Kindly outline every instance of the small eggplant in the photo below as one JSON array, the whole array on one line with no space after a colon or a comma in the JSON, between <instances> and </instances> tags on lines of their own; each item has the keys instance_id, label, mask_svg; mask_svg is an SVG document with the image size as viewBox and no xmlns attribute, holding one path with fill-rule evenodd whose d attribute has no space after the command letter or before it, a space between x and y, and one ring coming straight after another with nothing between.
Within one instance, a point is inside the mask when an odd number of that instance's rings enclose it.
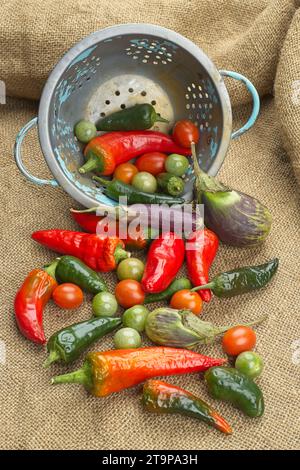
<instances>
[{"instance_id":1,"label":"small eggplant","mask_svg":"<svg viewBox=\"0 0 300 470\"><path fill-rule=\"evenodd\" d=\"M256 199L242 192L231 189L207 174L200 169L195 153L194 148L192 148L193 159L194 163L196 200L200 204L204 204L204 219L205 225L217 234L221 241L229 245L245 247L258 245L266 239L271 229L272 217L270 212L266 206Z\"/></svg>"},{"instance_id":2,"label":"small eggplant","mask_svg":"<svg viewBox=\"0 0 300 470\"><path fill-rule=\"evenodd\" d=\"M218 327L209 322L202 321L194 314L189 310L178 310L164 307L158 308L148 314L146 321L145 330L146 334L150 340L159 345L191 349L200 344L208 344L214 341L217 336L222 334L231 328L238 325L233 325ZM267 317L266 315L253 322L243 325L246 326L254 326L264 321Z\"/></svg>"}]
</instances>

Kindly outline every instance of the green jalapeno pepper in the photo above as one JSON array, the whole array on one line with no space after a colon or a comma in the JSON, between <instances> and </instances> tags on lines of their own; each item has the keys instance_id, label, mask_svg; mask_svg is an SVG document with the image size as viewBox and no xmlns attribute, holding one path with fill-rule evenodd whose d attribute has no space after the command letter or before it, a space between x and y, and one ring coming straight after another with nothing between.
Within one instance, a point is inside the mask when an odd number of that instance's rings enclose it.
<instances>
[{"instance_id":1,"label":"green jalapeno pepper","mask_svg":"<svg viewBox=\"0 0 300 470\"><path fill-rule=\"evenodd\" d=\"M96 294L100 292L108 290L106 284L104 280L97 272L90 268L84 263L79 259L73 256L66 255L61 257L54 261L53 265L55 265L55 277L59 283L70 282L75 284L82 288L85 291L91 293Z\"/></svg>"},{"instance_id":2,"label":"green jalapeno pepper","mask_svg":"<svg viewBox=\"0 0 300 470\"><path fill-rule=\"evenodd\" d=\"M175 279L168 287L168 288L163 291L159 293L151 294L147 294L145 297L144 304L152 303L157 302L171 298L175 292L185 289L191 289L192 285L189 279L182 277L183 278Z\"/></svg>"},{"instance_id":3,"label":"green jalapeno pepper","mask_svg":"<svg viewBox=\"0 0 300 470\"><path fill-rule=\"evenodd\" d=\"M217 413L212 407L200 398L181 388L159 380L149 380L144 384L142 402L148 411L156 413L168 413L172 414L177 413L198 419L226 434L231 434L232 432L230 425L226 422L224 418Z\"/></svg>"},{"instance_id":4,"label":"green jalapeno pepper","mask_svg":"<svg viewBox=\"0 0 300 470\"><path fill-rule=\"evenodd\" d=\"M94 342L113 330L120 325L122 321L119 317L97 317L85 321L74 324L62 329L50 337L47 344L48 357L44 363L44 367L48 367L51 363L59 361L59 362L70 363L79 357L82 352L86 349Z\"/></svg>"},{"instance_id":5,"label":"green jalapeno pepper","mask_svg":"<svg viewBox=\"0 0 300 470\"><path fill-rule=\"evenodd\" d=\"M184 182L181 178L170 173L160 173L157 177L157 183L159 188L164 192L172 196L180 196L183 194L184 190Z\"/></svg>"},{"instance_id":6,"label":"green jalapeno pepper","mask_svg":"<svg viewBox=\"0 0 300 470\"><path fill-rule=\"evenodd\" d=\"M138 104L134 106L114 113L99 120L97 124L97 130L102 131L121 131L144 130L149 129L157 122L162 122L167 123L170 122L158 115L154 108L151 104L143 103L145 104Z\"/></svg>"},{"instance_id":7,"label":"green jalapeno pepper","mask_svg":"<svg viewBox=\"0 0 300 470\"><path fill-rule=\"evenodd\" d=\"M205 372L204 377L209 392L213 398L227 401L231 403L250 417L257 417L262 416L264 409L264 402L263 395L260 389L253 380L234 368L219 366L217 367L213 367Z\"/></svg>"},{"instance_id":8,"label":"green jalapeno pepper","mask_svg":"<svg viewBox=\"0 0 300 470\"><path fill-rule=\"evenodd\" d=\"M170 205L177 204L182 204L185 202L183 198L177 198L167 195L156 193L152 193L154 194L143 192L138 190L132 186L121 181L116 179L109 181L97 176L93 176L92 179L101 183L104 187L104 191L107 196L114 200L119 201L120 196L126 196L128 204L142 203L149 204L166 204Z\"/></svg>"},{"instance_id":9,"label":"green jalapeno pepper","mask_svg":"<svg viewBox=\"0 0 300 470\"><path fill-rule=\"evenodd\" d=\"M279 262L278 258L274 258L266 263L256 266L245 267L230 271L221 273L213 278L210 282L204 285L193 288L192 291L196 291L204 289L211 289L214 294L218 297L231 297L237 295L244 294L263 287L269 282L277 271Z\"/></svg>"}]
</instances>

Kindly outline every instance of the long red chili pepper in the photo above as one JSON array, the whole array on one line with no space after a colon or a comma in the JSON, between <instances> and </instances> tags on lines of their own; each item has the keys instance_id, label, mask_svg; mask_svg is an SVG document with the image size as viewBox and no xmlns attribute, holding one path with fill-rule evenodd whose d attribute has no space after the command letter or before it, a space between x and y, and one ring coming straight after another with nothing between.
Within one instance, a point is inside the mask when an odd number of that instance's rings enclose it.
<instances>
[{"instance_id":1,"label":"long red chili pepper","mask_svg":"<svg viewBox=\"0 0 300 470\"><path fill-rule=\"evenodd\" d=\"M98 235L66 230L52 229L54 230L45 230L37 231L32 234L33 239L43 245L59 253L75 256L80 259L93 269L104 272L114 270L119 262L130 255L124 249L124 243L117 237L102 237Z\"/></svg>"},{"instance_id":2,"label":"long red chili pepper","mask_svg":"<svg viewBox=\"0 0 300 470\"><path fill-rule=\"evenodd\" d=\"M46 270L38 269L34 269L29 273L16 295L14 303L15 316L17 324L23 336L32 341L41 344L45 344L46 340L43 328L43 309L50 298L57 284L55 279Z\"/></svg>"},{"instance_id":3,"label":"long red chili pepper","mask_svg":"<svg viewBox=\"0 0 300 470\"><path fill-rule=\"evenodd\" d=\"M90 393L96 396L101 397L111 394L136 385L152 377L205 371L211 367L224 364L227 360L209 357L189 350L164 347L150 347L146 348L113 350L102 352L92 352L87 355L82 368L76 371L55 377L51 380L53 384L64 383L78 383L84 385Z\"/></svg>"},{"instance_id":4,"label":"long red chili pepper","mask_svg":"<svg viewBox=\"0 0 300 470\"><path fill-rule=\"evenodd\" d=\"M79 170L80 173L86 173L90 171L96 171L103 175L112 175L116 166L138 156L148 152L152 152L175 153L185 155L191 155L191 150L179 146L171 139L173 138L161 132L147 131L126 131L122 132L110 132L94 138L85 146L84 154L87 160L85 164Z\"/></svg>"},{"instance_id":5,"label":"long red chili pepper","mask_svg":"<svg viewBox=\"0 0 300 470\"><path fill-rule=\"evenodd\" d=\"M71 209L71 214L73 218L86 232L93 233L98 233L97 228L101 226L101 234L106 231L109 232L109 223L107 220L107 223L102 225L101 222L104 218L93 213L83 213L75 211ZM133 237L127 232L125 239L119 232L119 226L118 222L113 219L112 222L114 230L116 234L124 243L126 248L130 249L139 250L146 248L151 240L151 237L147 236L150 234L145 235L142 230L138 230L137 226L137 232Z\"/></svg>"},{"instance_id":6,"label":"long red chili pepper","mask_svg":"<svg viewBox=\"0 0 300 470\"><path fill-rule=\"evenodd\" d=\"M141 282L144 290L147 293L158 293L166 289L174 279L184 260L184 244L183 239L173 232L165 232L152 242L148 254L143 277Z\"/></svg>"},{"instance_id":7,"label":"long red chili pepper","mask_svg":"<svg viewBox=\"0 0 300 470\"><path fill-rule=\"evenodd\" d=\"M205 227L204 229L198 230L192 233L189 237L186 243L186 260L189 278L194 286L200 286L208 283L210 267L216 255L219 244L219 240L215 233ZM198 291L203 301L208 302L210 301L212 295L209 289Z\"/></svg>"}]
</instances>

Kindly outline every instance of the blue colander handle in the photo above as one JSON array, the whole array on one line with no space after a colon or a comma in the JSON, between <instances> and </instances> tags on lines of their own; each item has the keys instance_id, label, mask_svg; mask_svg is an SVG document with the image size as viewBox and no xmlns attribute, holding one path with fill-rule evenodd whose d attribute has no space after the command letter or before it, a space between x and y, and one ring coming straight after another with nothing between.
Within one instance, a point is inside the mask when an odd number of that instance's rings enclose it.
<instances>
[{"instance_id":1,"label":"blue colander handle","mask_svg":"<svg viewBox=\"0 0 300 470\"><path fill-rule=\"evenodd\" d=\"M260 99L258 93L256 89L250 80L241 74L232 71L220 70L220 74L223 76L233 78L240 81L244 83L252 96L253 102L253 107L252 112L247 122L239 129L233 132L232 133L231 138L234 139L238 137L251 128L255 122L258 116L260 107Z\"/></svg>"},{"instance_id":2,"label":"blue colander handle","mask_svg":"<svg viewBox=\"0 0 300 470\"><path fill-rule=\"evenodd\" d=\"M25 167L22 160L22 156L21 149L23 141L27 134L30 129L37 126L37 116L28 122L19 132L16 138L14 149L14 157L17 165L21 173L30 181L38 185L50 185L54 187L60 186L59 185L56 180L52 179L44 179L38 178L32 175Z\"/></svg>"}]
</instances>

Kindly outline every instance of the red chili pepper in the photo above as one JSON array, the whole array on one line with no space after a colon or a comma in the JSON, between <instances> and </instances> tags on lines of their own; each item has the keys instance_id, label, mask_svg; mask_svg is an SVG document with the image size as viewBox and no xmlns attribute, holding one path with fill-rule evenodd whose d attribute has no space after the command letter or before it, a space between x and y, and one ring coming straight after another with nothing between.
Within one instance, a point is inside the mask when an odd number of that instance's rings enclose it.
<instances>
[{"instance_id":1,"label":"red chili pepper","mask_svg":"<svg viewBox=\"0 0 300 470\"><path fill-rule=\"evenodd\" d=\"M38 269L34 269L29 273L16 295L14 304L15 316L18 327L22 334L28 339L36 343L43 344L47 341L46 340L43 328L43 309L50 298L54 290L57 286L57 282L46 270Z\"/></svg>"},{"instance_id":2,"label":"red chili pepper","mask_svg":"<svg viewBox=\"0 0 300 470\"><path fill-rule=\"evenodd\" d=\"M84 385L89 392L98 397L102 397L136 385L152 377L205 371L211 367L224 364L226 359L218 358L214 358L184 349L161 347L150 347L146 348L111 350L103 352L92 352L87 355L82 368L76 371L52 378L52 384L65 383L76 383Z\"/></svg>"},{"instance_id":3,"label":"red chili pepper","mask_svg":"<svg viewBox=\"0 0 300 470\"><path fill-rule=\"evenodd\" d=\"M75 256L83 261L92 269L105 272L114 270L119 262L130 255L124 249L124 243L117 237L101 237L100 235L64 230L52 229L54 230L45 230L37 231L32 234L33 239L43 245L59 253Z\"/></svg>"},{"instance_id":4,"label":"red chili pepper","mask_svg":"<svg viewBox=\"0 0 300 470\"><path fill-rule=\"evenodd\" d=\"M205 227L204 229L193 232L189 237L186 243L186 259L189 278L194 286L200 286L208 283L209 274L209 270L218 250L219 240L215 233ZM210 301L212 295L209 289L198 291L203 301L208 302Z\"/></svg>"},{"instance_id":5,"label":"red chili pepper","mask_svg":"<svg viewBox=\"0 0 300 470\"><path fill-rule=\"evenodd\" d=\"M124 243L126 248L130 249L139 250L145 249L148 245L151 240L151 236L145 236L143 232L137 227L135 236L130 236L128 232L126 238L119 234L119 226L117 221L113 220L114 227L116 234ZM75 211L71 209L71 213L73 218L86 232L93 233L97 233L98 223L102 221L104 217L91 213L82 213ZM109 221L102 227L102 231L109 231Z\"/></svg>"},{"instance_id":6,"label":"red chili pepper","mask_svg":"<svg viewBox=\"0 0 300 470\"><path fill-rule=\"evenodd\" d=\"M158 293L166 289L174 279L184 260L184 243L182 239L173 232L165 232L152 242L148 254L143 277L141 282L144 290L147 293Z\"/></svg>"},{"instance_id":7,"label":"red chili pepper","mask_svg":"<svg viewBox=\"0 0 300 470\"><path fill-rule=\"evenodd\" d=\"M87 161L79 170L80 173L86 173L92 171L96 171L103 175L111 175L114 171L116 166L138 156L148 152L152 152L175 153L189 156L192 150L181 147L175 143L171 137L161 132L147 131L125 131L123 132L110 132L94 138L86 146L84 152Z\"/></svg>"}]
</instances>

